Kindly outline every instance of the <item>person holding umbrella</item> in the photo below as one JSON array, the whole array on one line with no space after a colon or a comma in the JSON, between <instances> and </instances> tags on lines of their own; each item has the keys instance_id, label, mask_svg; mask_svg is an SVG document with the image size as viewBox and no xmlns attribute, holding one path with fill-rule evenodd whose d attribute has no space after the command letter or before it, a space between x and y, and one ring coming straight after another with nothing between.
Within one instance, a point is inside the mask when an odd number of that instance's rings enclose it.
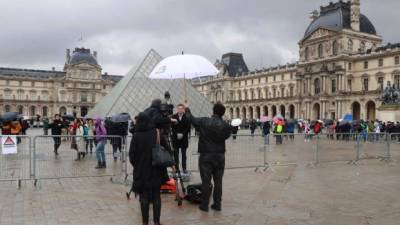
<instances>
[{"instance_id":1,"label":"person holding umbrella","mask_svg":"<svg viewBox=\"0 0 400 225\"><path fill-rule=\"evenodd\" d=\"M274 131L276 139L276 144L281 144L283 143L282 136L283 132L284 134L284 121L283 117L278 115L273 120L273 121L275 125Z\"/></svg>"},{"instance_id":2,"label":"person holding umbrella","mask_svg":"<svg viewBox=\"0 0 400 225\"><path fill-rule=\"evenodd\" d=\"M113 149L113 156L115 162L118 158L118 154L121 154L122 151L122 145L125 144L126 137L128 133L128 123L131 118L129 114L127 113L120 113L111 117L109 124L108 135L120 136L118 137L113 137L111 138L111 142ZM123 160L123 156L121 155L121 160Z\"/></svg>"}]
</instances>

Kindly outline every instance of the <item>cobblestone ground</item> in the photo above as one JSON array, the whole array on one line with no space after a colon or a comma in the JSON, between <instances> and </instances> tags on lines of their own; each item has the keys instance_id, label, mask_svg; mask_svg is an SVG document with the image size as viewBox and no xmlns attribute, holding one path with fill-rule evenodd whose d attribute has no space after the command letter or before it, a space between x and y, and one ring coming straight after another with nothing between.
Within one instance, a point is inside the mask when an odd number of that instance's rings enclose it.
<instances>
[{"instance_id":1,"label":"cobblestone ground","mask_svg":"<svg viewBox=\"0 0 400 225\"><path fill-rule=\"evenodd\" d=\"M262 168L256 172L252 169L227 169L224 178L223 211L219 212L211 211L207 213L200 212L195 205L185 202L182 207L177 207L174 196L166 194L162 195L162 224L196 224L200 225L227 224L243 225L252 224L285 225L398 225L400 220L400 166L399 159L400 145L394 141L391 146L393 162L380 161L378 157L384 155L384 143L362 143L359 149L362 153L362 159L358 165L347 164L354 157L355 149L354 142L333 141L325 139L320 140L319 155L320 162L315 168L309 164L315 159L315 140L307 141L299 135L292 143L289 139L282 146L274 144L271 137L271 145L264 148L262 139L249 137L228 141L227 166L233 168L244 166L256 166L265 159L273 168L264 172ZM122 162L113 162L111 154L108 170L95 175L115 175L112 182L109 177L68 178L60 179L41 179L35 188L32 181L23 181L21 189L17 189L17 182L0 182L0 225L39 224L57 225L62 224L142 224L138 199L126 200L125 193L130 187L123 182L121 171ZM75 163L73 154L65 143L60 156L57 160L49 149L51 142L41 141L42 147L39 151L40 163L38 174L42 174L42 178L50 178L55 175L73 176L78 175L93 174L94 156L90 156L84 161ZM4 165L7 159L3 157L1 168L7 171L17 171L18 163ZM196 155L191 154L190 163L192 170L196 168ZM198 173L193 172L192 182L199 182ZM189 149L192 154L196 149Z\"/></svg>"}]
</instances>

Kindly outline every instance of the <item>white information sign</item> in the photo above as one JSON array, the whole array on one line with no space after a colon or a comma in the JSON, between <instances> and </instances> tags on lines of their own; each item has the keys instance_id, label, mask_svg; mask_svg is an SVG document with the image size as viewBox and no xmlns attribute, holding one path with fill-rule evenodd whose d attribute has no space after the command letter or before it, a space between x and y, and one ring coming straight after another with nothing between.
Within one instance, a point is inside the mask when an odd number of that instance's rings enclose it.
<instances>
[{"instance_id":1,"label":"white information sign","mask_svg":"<svg viewBox=\"0 0 400 225\"><path fill-rule=\"evenodd\" d=\"M1 137L1 143L2 153L3 155L8 154L17 154L17 140L16 136L10 135L6 135Z\"/></svg>"}]
</instances>

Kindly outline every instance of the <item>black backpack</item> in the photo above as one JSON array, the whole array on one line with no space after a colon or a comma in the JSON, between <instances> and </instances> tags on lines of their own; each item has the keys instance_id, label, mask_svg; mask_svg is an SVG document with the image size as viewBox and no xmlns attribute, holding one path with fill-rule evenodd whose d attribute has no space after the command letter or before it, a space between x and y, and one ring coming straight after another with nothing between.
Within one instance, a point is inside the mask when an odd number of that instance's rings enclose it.
<instances>
[{"instance_id":1,"label":"black backpack","mask_svg":"<svg viewBox=\"0 0 400 225\"><path fill-rule=\"evenodd\" d=\"M186 200L194 204L201 204L202 187L201 189L202 184L200 183L196 184L194 184L188 185L186 189L187 193L185 197ZM212 189L212 186L210 186L210 189Z\"/></svg>"}]
</instances>

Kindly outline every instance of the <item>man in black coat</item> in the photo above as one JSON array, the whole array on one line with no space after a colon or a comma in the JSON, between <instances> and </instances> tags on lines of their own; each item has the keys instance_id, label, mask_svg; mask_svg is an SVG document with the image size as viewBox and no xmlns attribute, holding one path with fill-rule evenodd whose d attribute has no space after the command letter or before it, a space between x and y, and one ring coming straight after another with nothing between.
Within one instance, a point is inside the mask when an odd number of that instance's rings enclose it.
<instances>
[{"instance_id":1,"label":"man in black coat","mask_svg":"<svg viewBox=\"0 0 400 225\"><path fill-rule=\"evenodd\" d=\"M179 166L179 151L181 151L182 159L182 168L184 173L187 173L186 154L186 153L188 146L188 141L190 130L190 123L189 121L184 114L185 114L185 108L183 104L181 104L177 106L177 113L172 116L172 118L177 120L177 123L173 124L172 127L172 140L174 149L174 153L175 161L178 168Z\"/></svg>"},{"instance_id":2,"label":"man in black coat","mask_svg":"<svg viewBox=\"0 0 400 225\"><path fill-rule=\"evenodd\" d=\"M53 122L50 125L49 123L49 128L51 128L51 134L55 136L58 136L62 134L62 128L64 127L64 123L63 122L60 118L59 114L55 114ZM54 143L54 152L57 157L58 154L58 149L61 144L61 137L53 137Z\"/></svg>"},{"instance_id":3,"label":"man in black coat","mask_svg":"<svg viewBox=\"0 0 400 225\"><path fill-rule=\"evenodd\" d=\"M191 124L199 130L198 152L200 153L199 162L199 167L202 184L202 202L198 209L206 212L208 211L209 201L211 193L211 178L214 182L213 199L214 202L211 206L212 210L221 211L222 183L225 164L225 153L226 149L225 144L225 140L231 136L232 127L227 123L222 118L225 113L225 107L220 103L216 103L213 108L213 115L211 118L205 117L201 118L197 118L192 115L188 108L186 114L191 123Z\"/></svg>"}]
</instances>

